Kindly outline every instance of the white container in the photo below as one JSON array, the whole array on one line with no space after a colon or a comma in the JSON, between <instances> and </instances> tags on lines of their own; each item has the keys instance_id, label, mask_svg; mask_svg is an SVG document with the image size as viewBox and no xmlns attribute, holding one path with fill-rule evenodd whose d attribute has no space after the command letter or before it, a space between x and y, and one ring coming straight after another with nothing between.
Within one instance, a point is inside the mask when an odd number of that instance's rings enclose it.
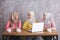
<instances>
[{"instance_id":1,"label":"white container","mask_svg":"<svg viewBox=\"0 0 60 40\"><path fill-rule=\"evenodd\" d=\"M7 32L11 33L11 29L7 29Z\"/></svg>"},{"instance_id":2,"label":"white container","mask_svg":"<svg viewBox=\"0 0 60 40\"><path fill-rule=\"evenodd\" d=\"M47 29L48 32L52 32L52 29L50 28Z\"/></svg>"},{"instance_id":3,"label":"white container","mask_svg":"<svg viewBox=\"0 0 60 40\"><path fill-rule=\"evenodd\" d=\"M16 30L17 32L21 32L21 29L17 28Z\"/></svg>"}]
</instances>

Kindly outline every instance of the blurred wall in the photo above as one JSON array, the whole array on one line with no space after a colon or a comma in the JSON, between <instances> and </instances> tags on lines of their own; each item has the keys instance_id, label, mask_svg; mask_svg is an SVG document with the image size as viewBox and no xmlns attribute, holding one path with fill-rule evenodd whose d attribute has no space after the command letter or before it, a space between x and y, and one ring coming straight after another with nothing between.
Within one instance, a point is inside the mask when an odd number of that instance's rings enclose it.
<instances>
[{"instance_id":1,"label":"blurred wall","mask_svg":"<svg viewBox=\"0 0 60 40\"><path fill-rule=\"evenodd\" d=\"M41 19L42 14L46 11L53 13L56 25L57 30L59 34L59 40L60 38L60 30L59 32L60 26L59 28L60 24L60 21L59 23L60 19L60 0L0 0L0 40L1 38L2 33L5 29L5 25L7 21L9 18L10 13L13 12L17 11L19 13L19 17L21 20L23 24L24 20L26 20L28 11L34 11L37 19L40 21Z\"/></svg>"}]
</instances>

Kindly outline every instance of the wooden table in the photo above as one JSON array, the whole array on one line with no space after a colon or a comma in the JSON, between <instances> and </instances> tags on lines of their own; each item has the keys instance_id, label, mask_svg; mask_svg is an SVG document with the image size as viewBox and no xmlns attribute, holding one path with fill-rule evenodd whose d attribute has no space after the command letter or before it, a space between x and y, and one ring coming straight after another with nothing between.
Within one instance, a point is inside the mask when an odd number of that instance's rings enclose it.
<instances>
[{"instance_id":1,"label":"wooden table","mask_svg":"<svg viewBox=\"0 0 60 40\"><path fill-rule=\"evenodd\" d=\"M56 40L54 39L58 40L58 33L56 31L50 32L32 32L34 33L30 32L26 31L27 30L22 30L20 33L14 32L9 33L5 31L2 33L2 39L5 40L7 39L8 36L24 36L22 37L29 36L52 36L53 38L53 40ZM56 38L54 38L55 35ZM5 38L6 38L6 39L5 39Z\"/></svg>"}]
</instances>

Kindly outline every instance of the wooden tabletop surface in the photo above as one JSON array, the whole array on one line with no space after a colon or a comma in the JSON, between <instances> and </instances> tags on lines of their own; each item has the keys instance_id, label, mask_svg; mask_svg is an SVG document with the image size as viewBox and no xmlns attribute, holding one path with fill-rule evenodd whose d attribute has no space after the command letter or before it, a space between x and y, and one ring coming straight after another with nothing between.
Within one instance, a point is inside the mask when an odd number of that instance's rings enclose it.
<instances>
[{"instance_id":1,"label":"wooden tabletop surface","mask_svg":"<svg viewBox=\"0 0 60 40\"><path fill-rule=\"evenodd\" d=\"M3 32L2 35L11 35L22 36L52 36L56 35L54 36L58 35L57 31L49 32L29 32L25 30L23 30L19 33L17 32L13 32L9 33L6 31Z\"/></svg>"}]
</instances>

